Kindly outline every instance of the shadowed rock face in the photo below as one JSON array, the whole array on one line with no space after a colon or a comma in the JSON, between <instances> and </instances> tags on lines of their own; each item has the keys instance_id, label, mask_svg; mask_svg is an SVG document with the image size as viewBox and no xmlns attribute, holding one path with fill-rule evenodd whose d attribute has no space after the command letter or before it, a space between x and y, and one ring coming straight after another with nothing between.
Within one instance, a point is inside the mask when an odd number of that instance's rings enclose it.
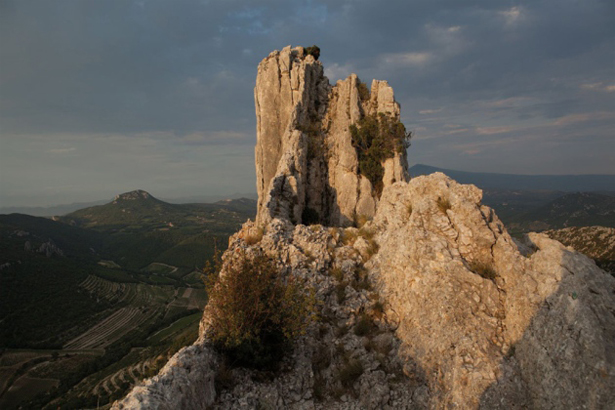
<instances>
[{"instance_id":1,"label":"shadowed rock face","mask_svg":"<svg viewBox=\"0 0 615 410\"><path fill-rule=\"evenodd\" d=\"M383 82L373 82L370 98L361 101L356 75L329 87L320 64L301 50L288 48L270 55L260 64L256 90L258 137L256 151L259 192L258 222L248 221L229 241L221 276L235 263L234 255L258 252L271 256L282 274L302 278L316 293L319 318L296 343L293 354L282 362L284 371L271 378L256 377L251 370L233 369L234 386L217 394L213 387L220 358L209 346L210 322L206 306L197 343L178 352L159 374L136 388L113 408L189 408L396 409L513 409L608 409L615 401L615 278L598 268L592 260L541 234L530 234L523 245L514 241L492 209L481 204L482 191L473 185L462 185L440 173L406 180L404 156L400 155L386 162L383 194L378 198L357 172L357 160L347 128L365 113L384 111L400 115L390 87ZM307 207L318 213L318 220L336 227L301 224ZM373 216L361 230L347 226L355 214ZM343 379L351 362L362 369L355 379ZM373 315L369 330L359 332L359 323L369 314Z\"/></svg>"},{"instance_id":2,"label":"shadowed rock face","mask_svg":"<svg viewBox=\"0 0 615 410\"><path fill-rule=\"evenodd\" d=\"M370 94L354 74L332 87L324 75L321 63L305 53L302 47L289 48L273 52L259 64L255 90L255 99L257 123L257 144L255 150L257 182L257 190L259 195L257 223L265 224L275 217L289 218L293 223L302 223L307 215L314 221L333 226L350 226L357 216L373 217L378 199L369 180L359 174L357 153L352 144L350 126L368 114L384 113L399 120L399 105L395 101L392 88L384 81L373 81ZM396 181L407 180L407 162L405 152L386 160L383 165L386 170L382 185L387 186Z\"/></svg>"}]
</instances>

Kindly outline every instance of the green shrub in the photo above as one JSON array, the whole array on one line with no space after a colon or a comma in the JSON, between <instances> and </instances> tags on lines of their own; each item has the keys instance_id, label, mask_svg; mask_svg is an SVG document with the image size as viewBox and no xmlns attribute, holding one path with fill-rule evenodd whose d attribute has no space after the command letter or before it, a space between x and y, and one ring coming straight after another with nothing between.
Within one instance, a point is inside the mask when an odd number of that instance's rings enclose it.
<instances>
[{"instance_id":1,"label":"green shrub","mask_svg":"<svg viewBox=\"0 0 615 410\"><path fill-rule=\"evenodd\" d=\"M304 48L305 51L307 55L312 55L316 61L317 59L318 61L320 54L320 49L318 46L314 45L313 46L307 47Z\"/></svg>"},{"instance_id":2,"label":"green shrub","mask_svg":"<svg viewBox=\"0 0 615 410\"><path fill-rule=\"evenodd\" d=\"M402 153L410 144L411 133L406 131L405 126L398 120L390 116L383 113L365 116L355 124L350 125L350 130L352 138L352 143L356 150L359 158L359 172L369 180L379 196L381 194L383 187L382 179L384 175L384 170L382 163L385 159L393 157L395 153Z\"/></svg>"},{"instance_id":3,"label":"green shrub","mask_svg":"<svg viewBox=\"0 0 615 410\"><path fill-rule=\"evenodd\" d=\"M305 283L292 276L283 277L278 271L274 262L260 251L248 256L243 250L232 262L227 264L225 274L221 276L210 275L206 285L210 301L208 307L208 311L211 322L211 340L215 348L224 354L230 361L236 365L261 369L275 369L284 353L290 349L295 338L304 333L308 325L315 318L315 296L313 291L304 292Z\"/></svg>"},{"instance_id":4,"label":"green shrub","mask_svg":"<svg viewBox=\"0 0 615 410\"><path fill-rule=\"evenodd\" d=\"M362 82L359 80L357 86L360 100L363 101L368 101L370 98L370 92L366 84Z\"/></svg>"}]
</instances>

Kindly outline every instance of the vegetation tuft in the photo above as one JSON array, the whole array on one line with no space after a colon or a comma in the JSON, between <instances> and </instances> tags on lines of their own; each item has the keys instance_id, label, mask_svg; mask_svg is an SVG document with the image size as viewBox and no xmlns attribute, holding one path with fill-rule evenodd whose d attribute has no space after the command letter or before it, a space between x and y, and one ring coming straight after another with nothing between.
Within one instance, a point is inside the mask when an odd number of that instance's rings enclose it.
<instances>
[{"instance_id":1,"label":"vegetation tuft","mask_svg":"<svg viewBox=\"0 0 615 410\"><path fill-rule=\"evenodd\" d=\"M354 328L355 335L360 336L367 336L373 333L377 328L373 322L372 318L366 314L361 314L359 319Z\"/></svg>"},{"instance_id":2,"label":"vegetation tuft","mask_svg":"<svg viewBox=\"0 0 615 410\"><path fill-rule=\"evenodd\" d=\"M469 265L471 270L479 275L484 278L495 282L495 278L498 276L494 268L488 264L476 261L472 261Z\"/></svg>"},{"instance_id":3,"label":"vegetation tuft","mask_svg":"<svg viewBox=\"0 0 615 410\"><path fill-rule=\"evenodd\" d=\"M438 208L442 213L446 214L446 211L452 208L450 201L446 198L439 197L437 200L437 204Z\"/></svg>"},{"instance_id":4,"label":"vegetation tuft","mask_svg":"<svg viewBox=\"0 0 615 410\"><path fill-rule=\"evenodd\" d=\"M262 227L258 227L255 232L249 235L245 238L245 241L247 245L254 245L258 243L262 240L264 233L264 228Z\"/></svg>"},{"instance_id":5,"label":"vegetation tuft","mask_svg":"<svg viewBox=\"0 0 615 410\"><path fill-rule=\"evenodd\" d=\"M210 299L208 307L211 320L212 342L215 348L226 356L235 365L259 369L274 370L283 356L292 346L293 340L300 335L304 334L308 325L315 318L315 296L313 292L304 292L305 284L291 275L285 277L280 274L273 260L261 252L249 255L244 252L240 253L234 263L229 263L223 276L213 274L209 275L206 286Z\"/></svg>"},{"instance_id":6,"label":"vegetation tuft","mask_svg":"<svg viewBox=\"0 0 615 410\"><path fill-rule=\"evenodd\" d=\"M367 101L370 99L370 92L366 84L360 81L358 83L357 89L358 88L359 97L362 102Z\"/></svg>"},{"instance_id":7,"label":"vegetation tuft","mask_svg":"<svg viewBox=\"0 0 615 410\"><path fill-rule=\"evenodd\" d=\"M363 374L364 370L363 366L360 361L355 359L356 360L350 360L346 362L339 372L339 379L343 386L349 389L359 377Z\"/></svg>"},{"instance_id":8,"label":"vegetation tuft","mask_svg":"<svg viewBox=\"0 0 615 410\"><path fill-rule=\"evenodd\" d=\"M385 159L393 157L395 153L401 153L409 147L410 143L411 133L406 131L405 126L398 120L383 113L365 116L355 124L350 126L350 130L352 138L352 143L357 151L359 159L359 172L369 180L379 196L381 194L383 187L382 179L384 175L384 170L382 163Z\"/></svg>"},{"instance_id":9,"label":"vegetation tuft","mask_svg":"<svg viewBox=\"0 0 615 410\"><path fill-rule=\"evenodd\" d=\"M309 47L305 47L304 49L307 55L312 55L316 61L317 59L318 61L320 54L320 48L318 47L319 46L313 45Z\"/></svg>"}]
</instances>

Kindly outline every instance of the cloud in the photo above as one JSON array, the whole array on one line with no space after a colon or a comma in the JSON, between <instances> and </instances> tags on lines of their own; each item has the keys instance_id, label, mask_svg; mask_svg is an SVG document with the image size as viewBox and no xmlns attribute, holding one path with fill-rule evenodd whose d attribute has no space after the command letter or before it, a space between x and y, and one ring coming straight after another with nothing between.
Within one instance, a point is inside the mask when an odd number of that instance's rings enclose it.
<instances>
[{"instance_id":1,"label":"cloud","mask_svg":"<svg viewBox=\"0 0 615 410\"><path fill-rule=\"evenodd\" d=\"M509 132L513 130L513 127L509 126L500 126L498 127L478 127L476 130L477 134L482 135L489 135L505 133Z\"/></svg>"},{"instance_id":2,"label":"cloud","mask_svg":"<svg viewBox=\"0 0 615 410\"><path fill-rule=\"evenodd\" d=\"M73 152L77 151L75 147L69 147L67 148L57 148L49 149L47 152L54 154L64 154Z\"/></svg>"},{"instance_id":3,"label":"cloud","mask_svg":"<svg viewBox=\"0 0 615 410\"><path fill-rule=\"evenodd\" d=\"M499 13L505 20L507 25L511 25L517 22L521 19L523 14L521 8L516 6L504 11L500 11Z\"/></svg>"},{"instance_id":4,"label":"cloud","mask_svg":"<svg viewBox=\"0 0 615 410\"><path fill-rule=\"evenodd\" d=\"M416 66L420 67L425 65L434 58L431 52L405 52L403 53L391 53L382 55L380 59L384 65L390 68L395 68Z\"/></svg>"},{"instance_id":5,"label":"cloud","mask_svg":"<svg viewBox=\"0 0 615 410\"><path fill-rule=\"evenodd\" d=\"M441 112L443 109L444 108L441 108L437 109L430 109L418 110L419 114L424 115L429 114L433 114Z\"/></svg>"},{"instance_id":6,"label":"cloud","mask_svg":"<svg viewBox=\"0 0 615 410\"><path fill-rule=\"evenodd\" d=\"M570 114L562 117L553 122L553 125L558 125L558 126L590 121L611 120L615 120L615 112L604 112L600 111L602 112L586 113Z\"/></svg>"}]
</instances>

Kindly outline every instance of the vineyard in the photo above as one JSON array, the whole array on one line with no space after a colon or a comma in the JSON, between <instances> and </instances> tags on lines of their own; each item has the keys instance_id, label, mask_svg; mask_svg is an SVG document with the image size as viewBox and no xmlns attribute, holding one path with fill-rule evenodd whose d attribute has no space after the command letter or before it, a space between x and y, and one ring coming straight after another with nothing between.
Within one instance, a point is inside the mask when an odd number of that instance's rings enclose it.
<instances>
[{"instance_id":1,"label":"vineyard","mask_svg":"<svg viewBox=\"0 0 615 410\"><path fill-rule=\"evenodd\" d=\"M119 283L110 281L94 275L88 275L78 286L79 291L96 301L105 301L110 308L95 315L62 333L61 337L65 342L60 350L43 354L9 350L0 355L0 408L11 408L18 398L14 395L24 391L43 391L57 385L67 375L84 371L84 367L106 355L110 349L117 358L101 369L84 377L65 396L74 400L90 400L102 397L104 402L120 397L128 388L144 378L153 375L166 361L170 353L196 338L201 311L207 300L203 289L151 285L143 283ZM136 344L142 347L128 348L125 353L119 353L118 346L128 346Z\"/></svg>"}]
</instances>

